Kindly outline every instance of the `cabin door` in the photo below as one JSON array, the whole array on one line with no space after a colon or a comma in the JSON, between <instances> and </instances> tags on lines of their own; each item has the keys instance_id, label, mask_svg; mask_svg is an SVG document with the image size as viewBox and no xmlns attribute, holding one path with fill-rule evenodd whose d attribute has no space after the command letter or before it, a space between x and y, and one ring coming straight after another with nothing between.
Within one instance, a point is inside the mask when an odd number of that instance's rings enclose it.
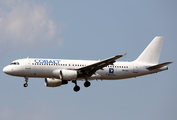
<instances>
[{"instance_id":1,"label":"cabin door","mask_svg":"<svg viewBox=\"0 0 177 120\"><path fill-rule=\"evenodd\" d=\"M25 62L25 69L31 69L31 64L29 59L27 58Z\"/></svg>"},{"instance_id":2,"label":"cabin door","mask_svg":"<svg viewBox=\"0 0 177 120\"><path fill-rule=\"evenodd\" d=\"M136 63L133 63L133 73L138 73L138 67Z\"/></svg>"}]
</instances>

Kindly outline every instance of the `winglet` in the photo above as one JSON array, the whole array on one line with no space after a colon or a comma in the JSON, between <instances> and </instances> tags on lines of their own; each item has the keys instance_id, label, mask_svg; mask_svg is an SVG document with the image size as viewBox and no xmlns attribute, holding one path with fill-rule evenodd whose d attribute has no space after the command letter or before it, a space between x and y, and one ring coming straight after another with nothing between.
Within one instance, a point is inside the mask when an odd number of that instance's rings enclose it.
<instances>
[{"instance_id":1,"label":"winglet","mask_svg":"<svg viewBox=\"0 0 177 120\"><path fill-rule=\"evenodd\" d=\"M123 57L127 57L126 56L127 53L123 54Z\"/></svg>"}]
</instances>

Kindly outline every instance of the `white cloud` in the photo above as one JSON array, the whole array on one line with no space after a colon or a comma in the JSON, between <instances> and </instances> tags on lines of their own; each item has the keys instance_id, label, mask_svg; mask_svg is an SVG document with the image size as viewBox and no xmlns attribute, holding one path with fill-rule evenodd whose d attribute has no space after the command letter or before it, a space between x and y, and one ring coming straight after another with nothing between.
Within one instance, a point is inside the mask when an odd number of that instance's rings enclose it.
<instances>
[{"instance_id":1,"label":"white cloud","mask_svg":"<svg viewBox=\"0 0 177 120\"><path fill-rule=\"evenodd\" d=\"M48 120L56 117L57 114L58 118L60 118L59 113L56 113L51 106L47 103L43 101L28 101L30 102L22 103L18 104L18 105L17 109L15 106L15 108L11 106L12 107L6 107L2 108L1 106L0 111L0 119L3 120L12 120L17 119L17 120L21 119L30 120Z\"/></svg>"},{"instance_id":2,"label":"white cloud","mask_svg":"<svg viewBox=\"0 0 177 120\"><path fill-rule=\"evenodd\" d=\"M45 46L50 44L53 43L52 45L56 46L58 45L59 46L62 42L60 35L61 28L63 27L62 25L58 26L54 21L49 18L49 14L51 10L47 5L48 4L38 4L26 2L19 0L10 0L9 2L3 1L2 2L4 6L5 7L0 9L0 48L1 46L0 54L8 49L8 50L12 48L19 48L24 49L22 48L27 48L27 49L32 47L35 48L45 47Z\"/></svg>"},{"instance_id":3,"label":"white cloud","mask_svg":"<svg viewBox=\"0 0 177 120\"><path fill-rule=\"evenodd\" d=\"M0 119L4 120L8 120L9 119L13 116L13 112L7 107L3 108L4 109L0 108L2 109L0 112Z\"/></svg>"}]
</instances>

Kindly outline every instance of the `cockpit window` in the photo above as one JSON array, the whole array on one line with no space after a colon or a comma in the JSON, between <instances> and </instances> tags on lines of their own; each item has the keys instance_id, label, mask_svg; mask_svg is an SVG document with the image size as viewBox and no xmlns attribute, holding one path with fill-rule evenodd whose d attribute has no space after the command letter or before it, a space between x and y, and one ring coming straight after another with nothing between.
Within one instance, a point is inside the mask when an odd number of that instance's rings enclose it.
<instances>
[{"instance_id":1,"label":"cockpit window","mask_svg":"<svg viewBox=\"0 0 177 120\"><path fill-rule=\"evenodd\" d=\"M14 62L9 65L19 65L19 62Z\"/></svg>"}]
</instances>

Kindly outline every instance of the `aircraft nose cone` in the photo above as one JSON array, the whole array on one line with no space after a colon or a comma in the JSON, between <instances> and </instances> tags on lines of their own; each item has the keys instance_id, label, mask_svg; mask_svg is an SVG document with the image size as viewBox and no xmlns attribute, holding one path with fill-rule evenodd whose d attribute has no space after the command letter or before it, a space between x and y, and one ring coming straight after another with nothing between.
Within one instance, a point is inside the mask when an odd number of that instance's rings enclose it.
<instances>
[{"instance_id":1,"label":"aircraft nose cone","mask_svg":"<svg viewBox=\"0 0 177 120\"><path fill-rule=\"evenodd\" d=\"M3 72L7 74L9 70L8 70L7 66L3 68Z\"/></svg>"},{"instance_id":2,"label":"aircraft nose cone","mask_svg":"<svg viewBox=\"0 0 177 120\"><path fill-rule=\"evenodd\" d=\"M3 68L3 72L9 75L18 75L19 73L18 69L8 65L9 66L7 66Z\"/></svg>"}]
</instances>

